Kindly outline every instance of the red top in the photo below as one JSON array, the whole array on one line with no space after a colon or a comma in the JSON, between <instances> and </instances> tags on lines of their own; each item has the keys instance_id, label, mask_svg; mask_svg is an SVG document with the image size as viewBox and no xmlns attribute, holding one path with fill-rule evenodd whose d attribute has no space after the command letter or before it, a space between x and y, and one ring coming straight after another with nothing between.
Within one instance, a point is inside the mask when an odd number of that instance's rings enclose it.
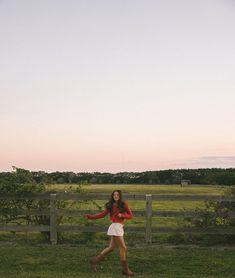
<instances>
[{"instance_id":1,"label":"red top","mask_svg":"<svg viewBox=\"0 0 235 278\"><path fill-rule=\"evenodd\" d=\"M112 210L112 215L107 208L102 212L94 215L89 214L88 213L87 218L92 219L97 219L105 217L106 215L110 213L110 220L115 223L123 223L124 221L124 219L132 219L133 217L133 215L126 201L125 204L125 213L121 212L121 210L115 205L113 205ZM119 212L121 215L121 217L118 217Z\"/></svg>"}]
</instances>

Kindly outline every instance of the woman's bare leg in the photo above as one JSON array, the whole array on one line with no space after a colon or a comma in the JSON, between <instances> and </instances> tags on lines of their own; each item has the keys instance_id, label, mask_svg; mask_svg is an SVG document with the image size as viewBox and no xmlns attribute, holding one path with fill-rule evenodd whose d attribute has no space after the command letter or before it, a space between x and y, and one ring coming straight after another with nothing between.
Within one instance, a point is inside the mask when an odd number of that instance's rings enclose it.
<instances>
[{"instance_id":1,"label":"woman's bare leg","mask_svg":"<svg viewBox=\"0 0 235 278\"><path fill-rule=\"evenodd\" d=\"M109 246L103 250L101 252L99 255L91 259L90 264L91 264L91 268L95 271L96 271L96 266L99 262L103 260L103 259L108 253L112 252L115 248L116 244L112 235Z\"/></svg>"},{"instance_id":2,"label":"woman's bare leg","mask_svg":"<svg viewBox=\"0 0 235 278\"><path fill-rule=\"evenodd\" d=\"M124 261L126 260L126 253L127 249L124 238L123 236L115 236L114 239L115 242L118 247L119 247L120 259Z\"/></svg>"},{"instance_id":3,"label":"woman's bare leg","mask_svg":"<svg viewBox=\"0 0 235 278\"><path fill-rule=\"evenodd\" d=\"M129 276L134 276L134 273L129 269L126 256L127 248L125 243L124 238L123 236L116 236L115 235L114 240L117 246L119 246L120 258L122 265L123 271L122 269L122 274Z\"/></svg>"},{"instance_id":4,"label":"woman's bare leg","mask_svg":"<svg viewBox=\"0 0 235 278\"><path fill-rule=\"evenodd\" d=\"M111 238L109 246L102 251L101 254L105 254L105 255L111 252L115 249L116 245L115 240L114 242L114 238L112 235Z\"/></svg>"}]
</instances>

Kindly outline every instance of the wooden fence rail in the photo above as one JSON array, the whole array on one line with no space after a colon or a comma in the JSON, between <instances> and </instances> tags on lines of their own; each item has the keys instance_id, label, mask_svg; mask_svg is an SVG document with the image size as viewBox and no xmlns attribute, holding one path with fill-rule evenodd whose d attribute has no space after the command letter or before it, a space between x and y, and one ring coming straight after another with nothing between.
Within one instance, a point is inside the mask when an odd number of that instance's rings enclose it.
<instances>
[{"instance_id":1,"label":"wooden fence rail","mask_svg":"<svg viewBox=\"0 0 235 278\"><path fill-rule=\"evenodd\" d=\"M45 215L49 217L50 221L49 225L0 225L0 231L32 232L50 232L50 239L52 244L57 244L57 232L102 232L106 231L105 227L99 226L92 226L58 225L58 217L62 216L71 217L80 217L87 213L91 213L91 210L78 210L58 209L55 203L59 200L107 200L110 196L106 194L87 194L65 193L54 193L50 194L46 194L33 194L15 195L9 194L0 196L0 200L50 200L50 206L49 210L45 209L38 210L34 209L25 210L23 209L8 209L0 208L0 214L4 213L21 216L26 215L33 215L37 216L41 215ZM152 243L152 233L195 233L218 234L235 234L235 229L231 227L221 228L180 228L158 227L152 227L152 217L160 216L161 217L194 217L198 215L198 212L189 210L173 211L153 211L152 206L152 201L205 201L207 200L223 202L235 202L235 198L212 195L153 195L149 194L145 195L133 194L124 194L124 198L131 200L141 200L146 202L146 211L138 210L133 211L134 216L145 216L145 226L141 227L126 227L124 231L132 233L145 233L146 243ZM235 213L231 211L227 213L229 217L235 217Z\"/></svg>"},{"instance_id":2,"label":"wooden fence rail","mask_svg":"<svg viewBox=\"0 0 235 278\"><path fill-rule=\"evenodd\" d=\"M185 195L179 194L150 194L153 201L206 201L208 200L221 202L223 201L230 202L234 202L235 198L231 197L224 196L218 195L201 195L183 194ZM74 193L56 193L56 199L59 200L108 200L110 196L109 194L95 193L84 194ZM51 200L50 194L46 193L42 194L24 194L20 195L14 194L6 194L0 196L0 200ZM134 200L139 200L146 201L146 195L142 194L123 194L123 199Z\"/></svg>"}]
</instances>

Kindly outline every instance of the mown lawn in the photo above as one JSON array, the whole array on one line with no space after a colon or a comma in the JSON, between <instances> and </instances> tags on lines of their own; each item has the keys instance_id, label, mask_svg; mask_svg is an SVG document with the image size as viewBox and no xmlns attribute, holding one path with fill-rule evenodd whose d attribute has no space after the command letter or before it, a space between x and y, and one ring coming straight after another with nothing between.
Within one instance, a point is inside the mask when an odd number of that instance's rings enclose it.
<instances>
[{"instance_id":1,"label":"mown lawn","mask_svg":"<svg viewBox=\"0 0 235 278\"><path fill-rule=\"evenodd\" d=\"M97 274L91 271L88 262L90 257L98 253L105 245L93 246L95 245L62 245L52 246L44 244L40 245L21 245L5 243L0 245L0 278L30 278L89 278L87 277L113 278L122 277L118 254L118 250L105 258L105 260L99 265ZM235 249L231 248L206 248L191 246L164 246L154 245L150 246L144 245L127 248L130 268L135 271L136 277L157 278L155 277L174 278L187 278L191 277L200 278L230 278L234 277L235 269Z\"/></svg>"}]
</instances>

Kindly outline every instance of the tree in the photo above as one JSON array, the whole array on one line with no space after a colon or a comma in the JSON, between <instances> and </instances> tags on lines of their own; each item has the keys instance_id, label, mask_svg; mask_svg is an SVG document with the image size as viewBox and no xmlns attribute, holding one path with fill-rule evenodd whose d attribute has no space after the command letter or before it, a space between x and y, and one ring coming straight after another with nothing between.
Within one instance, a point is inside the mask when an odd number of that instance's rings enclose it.
<instances>
[{"instance_id":1,"label":"tree","mask_svg":"<svg viewBox=\"0 0 235 278\"><path fill-rule=\"evenodd\" d=\"M25 224L50 225L50 220L49 216L45 215L19 215L18 211L21 210L37 209L36 210L49 209L50 204L50 200L45 200L19 199L4 199L0 201L1 212L0 218L0 222L6 224L10 223ZM30 171L24 169L18 168L13 166L13 172L0 179L0 194L15 194L20 195L30 193L42 193L46 191L45 184L36 182L33 175ZM42 232L43 236L44 234L49 241L50 238L50 232ZM64 207L65 203L61 201L56 204L60 207Z\"/></svg>"}]
</instances>

